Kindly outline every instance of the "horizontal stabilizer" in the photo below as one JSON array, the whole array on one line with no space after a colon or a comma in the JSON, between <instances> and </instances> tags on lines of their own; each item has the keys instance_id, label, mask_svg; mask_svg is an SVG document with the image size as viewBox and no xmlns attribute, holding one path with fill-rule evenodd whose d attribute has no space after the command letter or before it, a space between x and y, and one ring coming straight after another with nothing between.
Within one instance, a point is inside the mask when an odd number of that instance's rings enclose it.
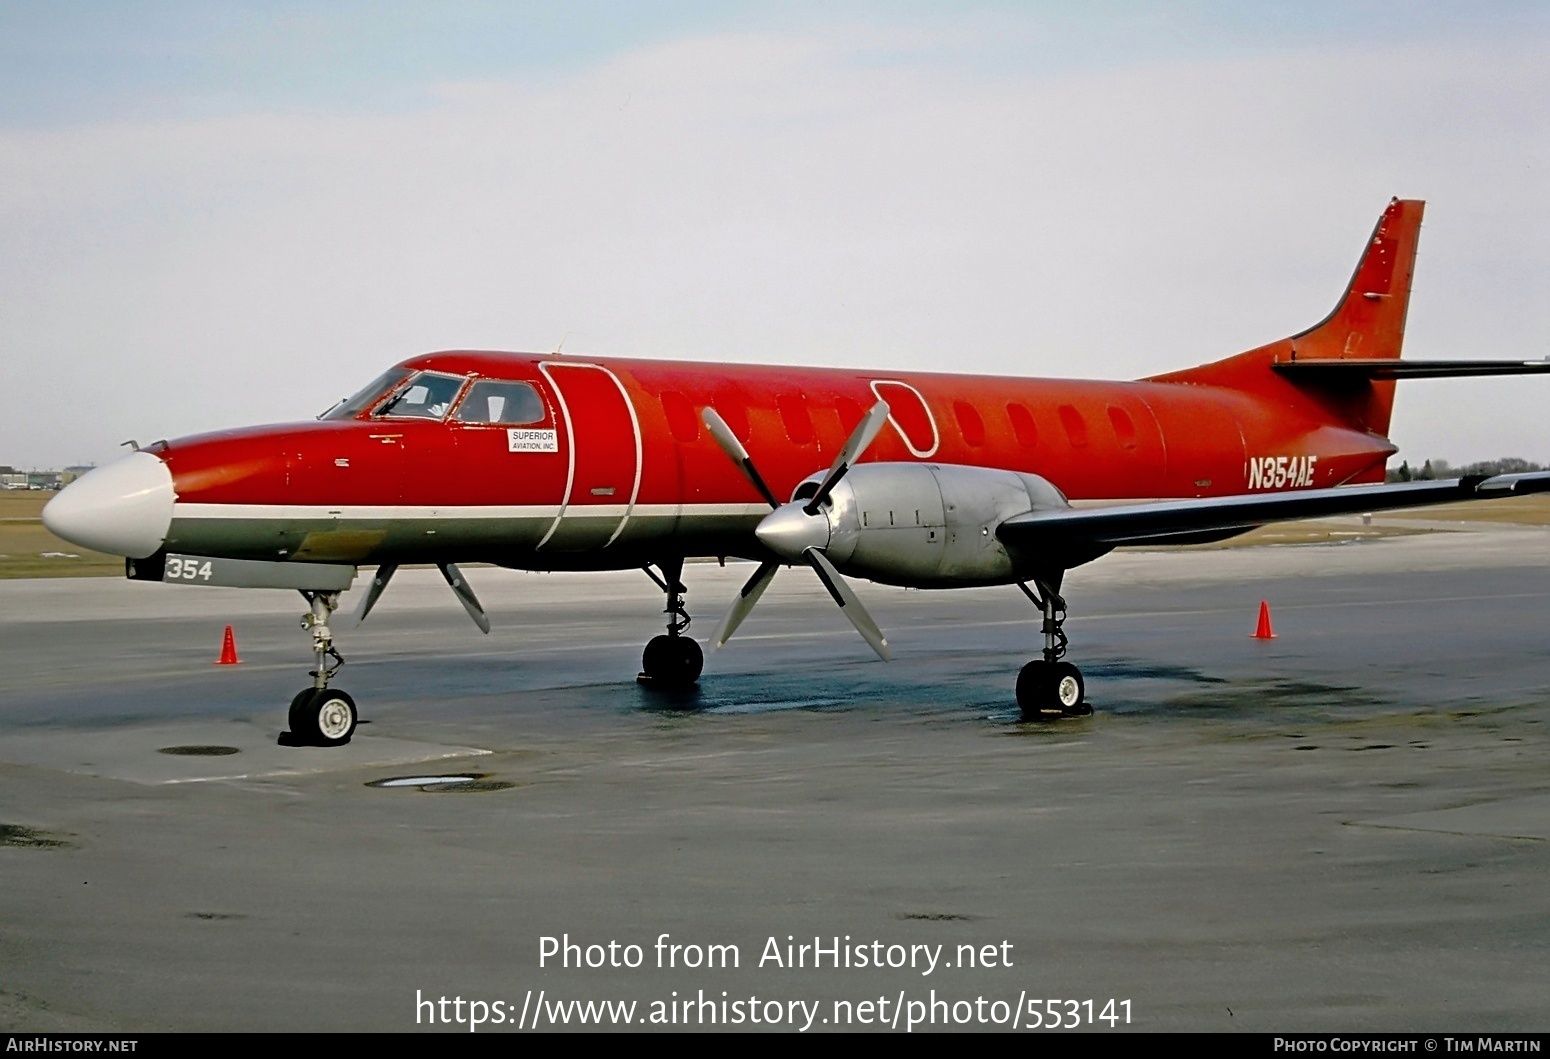
<instances>
[{"instance_id":1,"label":"horizontal stabilizer","mask_svg":"<svg viewBox=\"0 0 1550 1059\"><path fill-rule=\"evenodd\" d=\"M1304 379L1327 383L1337 383L1344 380L1352 381L1518 375L1550 373L1550 360L1383 360L1310 358L1275 363L1271 367L1278 373L1293 379Z\"/></svg>"},{"instance_id":2,"label":"horizontal stabilizer","mask_svg":"<svg viewBox=\"0 0 1550 1059\"><path fill-rule=\"evenodd\" d=\"M1380 485L1349 486L1233 496L1032 512L1007 519L997 530L997 535L1008 547L1052 551L1187 542L1187 538L1251 529L1272 522L1490 499L1550 491L1550 471Z\"/></svg>"}]
</instances>

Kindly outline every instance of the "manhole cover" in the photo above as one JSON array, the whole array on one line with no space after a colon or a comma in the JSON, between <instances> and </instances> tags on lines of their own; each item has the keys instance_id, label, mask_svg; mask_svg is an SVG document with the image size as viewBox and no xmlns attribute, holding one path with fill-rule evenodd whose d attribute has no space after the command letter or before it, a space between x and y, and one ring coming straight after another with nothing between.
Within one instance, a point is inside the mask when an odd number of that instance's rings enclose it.
<instances>
[{"instance_id":1,"label":"manhole cover","mask_svg":"<svg viewBox=\"0 0 1550 1059\"><path fill-rule=\"evenodd\" d=\"M414 788L430 792L477 792L509 789L519 785L511 782L487 779L484 773L395 777L369 782L366 786L378 788Z\"/></svg>"},{"instance_id":2,"label":"manhole cover","mask_svg":"<svg viewBox=\"0 0 1550 1059\"><path fill-rule=\"evenodd\" d=\"M372 781L366 784L370 788L398 788L409 787L422 788L433 785L459 784L477 781L486 778L484 773L433 775L394 777Z\"/></svg>"},{"instance_id":3,"label":"manhole cover","mask_svg":"<svg viewBox=\"0 0 1550 1059\"><path fill-rule=\"evenodd\" d=\"M185 745L160 748L159 753L177 756L225 756L240 753L239 749L234 747L213 745Z\"/></svg>"},{"instance_id":4,"label":"manhole cover","mask_svg":"<svg viewBox=\"0 0 1550 1059\"><path fill-rule=\"evenodd\" d=\"M514 788L519 785L512 782L488 780L473 780L461 782L435 784L425 786L421 789L430 792L445 793L494 791Z\"/></svg>"}]
</instances>

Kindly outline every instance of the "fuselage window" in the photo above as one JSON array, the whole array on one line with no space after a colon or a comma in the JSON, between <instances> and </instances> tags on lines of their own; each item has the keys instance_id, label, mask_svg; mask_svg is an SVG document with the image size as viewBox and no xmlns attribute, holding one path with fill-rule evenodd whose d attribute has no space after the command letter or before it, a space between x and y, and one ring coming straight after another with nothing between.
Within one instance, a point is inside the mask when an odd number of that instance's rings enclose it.
<instances>
[{"instance_id":1,"label":"fuselage window","mask_svg":"<svg viewBox=\"0 0 1550 1059\"><path fill-rule=\"evenodd\" d=\"M328 420L354 418L373 404L380 398L395 389L409 374L406 370L399 368L390 370L350 397L340 402L318 418Z\"/></svg>"},{"instance_id":2,"label":"fuselage window","mask_svg":"<svg viewBox=\"0 0 1550 1059\"><path fill-rule=\"evenodd\" d=\"M1007 405L1007 412L1019 445L1026 448L1036 448L1038 443L1038 432L1036 423L1028 409L1020 403L1012 402Z\"/></svg>"},{"instance_id":3,"label":"fuselage window","mask_svg":"<svg viewBox=\"0 0 1550 1059\"><path fill-rule=\"evenodd\" d=\"M524 382L482 380L474 383L460 404L454 417L458 422L521 425L537 423L544 420L546 412L542 398L531 384Z\"/></svg>"},{"instance_id":4,"label":"fuselage window","mask_svg":"<svg viewBox=\"0 0 1550 1059\"><path fill-rule=\"evenodd\" d=\"M1073 448L1084 448L1088 443L1087 426L1081 414L1072 405L1061 405L1058 409L1058 416Z\"/></svg>"},{"instance_id":5,"label":"fuselage window","mask_svg":"<svg viewBox=\"0 0 1550 1059\"><path fill-rule=\"evenodd\" d=\"M789 441L797 445L808 445L815 439L811 420L804 401L800 396L788 394L777 396L777 406Z\"/></svg>"},{"instance_id":6,"label":"fuselage window","mask_svg":"<svg viewBox=\"0 0 1550 1059\"><path fill-rule=\"evenodd\" d=\"M465 377L429 372L422 372L410 380L397 394L376 413L379 417L441 419L445 417L458 393L466 381Z\"/></svg>"},{"instance_id":7,"label":"fuselage window","mask_svg":"<svg viewBox=\"0 0 1550 1059\"><path fill-rule=\"evenodd\" d=\"M982 447L985 442L985 430L983 421L976 409L966 401L956 401L953 407L955 415L965 442L972 447Z\"/></svg>"},{"instance_id":8,"label":"fuselage window","mask_svg":"<svg viewBox=\"0 0 1550 1059\"><path fill-rule=\"evenodd\" d=\"M723 390L715 395L712 402L716 410L739 441L748 442L750 435L750 428L747 404L741 393L731 390Z\"/></svg>"},{"instance_id":9,"label":"fuselage window","mask_svg":"<svg viewBox=\"0 0 1550 1059\"><path fill-rule=\"evenodd\" d=\"M684 394L674 391L665 391L659 397L670 429L675 439L681 443L691 443L698 440L700 431L700 420L693 405Z\"/></svg>"},{"instance_id":10,"label":"fuselage window","mask_svg":"<svg viewBox=\"0 0 1550 1059\"><path fill-rule=\"evenodd\" d=\"M1136 433L1133 421L1127 412L1117 406L1108 406L1108 415L1121 447L1127 450L1133 450L1137 448Z\"/></svg>"},{"instance_id":11,"label":"fuselage window","mask_svg":"<svg viewBox=\"0 0 1550 1059\"><path fill-rule=\"evenodd\" d=\"M841 396L835 398L834 406L840 420L842 430L847 437L862 420L865 414L859 403L850 398Z\"/></svg>"}]
</instances>

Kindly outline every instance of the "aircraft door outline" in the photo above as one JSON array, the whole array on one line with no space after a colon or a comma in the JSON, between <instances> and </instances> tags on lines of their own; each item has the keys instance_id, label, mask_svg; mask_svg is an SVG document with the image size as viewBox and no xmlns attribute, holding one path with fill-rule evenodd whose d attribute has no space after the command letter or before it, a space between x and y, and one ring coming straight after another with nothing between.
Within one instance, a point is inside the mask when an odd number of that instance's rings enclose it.
<instances>
[{"instance_id":1,"label":"aircraft door outline","mask_svg":"<svg viewBox=\"0 0 1550 1059\"><path fill-rule=\"evenodd\" d=\"M551 387L564 424L567 441L567 475L564 495L555 519L535 548L542 549L555 537L567 515L571 511L576 486L578 453L595 441L578 433L576 422L560 376L567 370L601 372L614 385L628 415L634 447L633 478L628 502L617 524L602 546L606 548L619 538L628 523L638 499L643 473L643 442L638 414L626 388L612 370L598 364L546 361L539 364L539 370Z\"/></svg>"},{"instance_id":2,"label":"aircraft door outline","mask_svg":"<svg viewBox=\"0 0 1550 1059\"><path fill-rule=\"evenodd\" d=\"M875 379L870 381L870 389L876 398L889 404L890 408L888 420L909 452L918 459L928 459L935 455L940 445L941 434L929 404L917 388L910 384L896 379ZM915 443L922 438L912 438L901 417L906 416L912 411L922 414L931 431L931 440L929 445L921 447ZM885 387L894 392L892 396L883 392ZM918 408L909 408L910 403L917 404ZM906 391L908 396L901 395L898 391Z\"/></svg>"}]
</instances>

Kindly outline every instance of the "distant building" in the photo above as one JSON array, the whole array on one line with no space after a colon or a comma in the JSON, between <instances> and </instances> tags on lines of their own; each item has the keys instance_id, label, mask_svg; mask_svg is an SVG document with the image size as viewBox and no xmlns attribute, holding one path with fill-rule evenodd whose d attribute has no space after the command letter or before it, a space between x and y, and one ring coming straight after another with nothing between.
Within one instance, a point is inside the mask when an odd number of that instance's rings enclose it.
<instances>
[{"instance_id":1,"label":"distant building","mask_svg":"<svg viewBox=\"0 0 1550 1059\"><path fill-rule=\"evenodd\" d=\"M59 472L58 479L60 487L69 484L82 475L93 469L95 465L77 465L66 467L63 471Z\"/></svg>"}]
</instances>

